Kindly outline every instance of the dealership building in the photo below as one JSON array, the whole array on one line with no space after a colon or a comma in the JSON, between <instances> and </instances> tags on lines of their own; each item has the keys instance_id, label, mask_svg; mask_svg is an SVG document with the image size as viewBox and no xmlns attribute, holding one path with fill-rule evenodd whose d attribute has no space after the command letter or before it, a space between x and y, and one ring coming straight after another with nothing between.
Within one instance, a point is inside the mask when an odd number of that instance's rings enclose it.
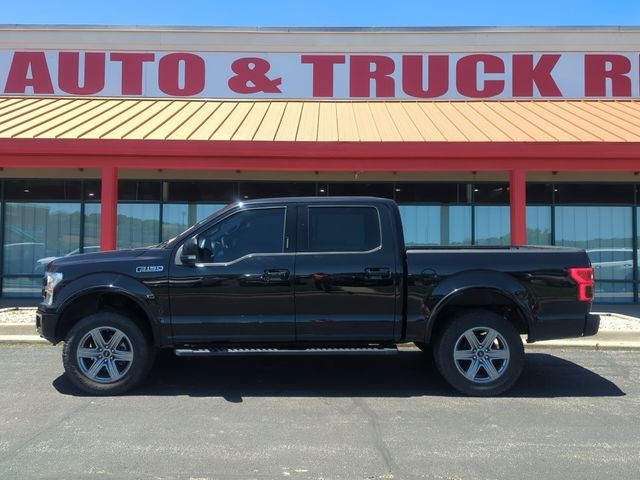
<instances>
[{"instance_id":1,"label":"dealership building","mask_svg":"<svg viewBox=\"0 0 640 480\"><path fill-rule=\"evenodd\" d=\"M640 194L640 28L298 29L0 26L0 242L0 290L3 297L38 297L43 269L52 258L101 249L136 248L166 240L227 203L243 199L290 196L371 195L395 199L400 206L407 245L565 245L588 249L598 279L597 302L638 303L638 206Z\"/></svg>"}]
</instances>

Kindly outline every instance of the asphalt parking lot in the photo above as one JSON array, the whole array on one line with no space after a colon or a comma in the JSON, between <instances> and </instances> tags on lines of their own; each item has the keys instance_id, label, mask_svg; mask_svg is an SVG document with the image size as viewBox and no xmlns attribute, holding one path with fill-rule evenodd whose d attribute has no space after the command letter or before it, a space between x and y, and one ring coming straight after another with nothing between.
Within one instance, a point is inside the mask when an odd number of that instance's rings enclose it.
<instances>
[{"instance_id":1,"label":"asphalt parking lot","mask_svg":"<svg viewBox=\"0 0 640 480\"><path fill-rule=\"evenodd\" d=\"M0 346L0 475L1 479L60 478L150 479L155 478L240 479L307 478L322 479L405 479L422 478L451 479L603 479L637 479L640 468L640 353L636 351L528 350L524 374L514 389L505 397L484 399L462 397L452 392L433 370L433 363L415 351L383 356L276 356L181 359L167 356L160 359L146 384L127 396L102 398L82 396L63 376L58 346Z\"/></svg>"}]
</instances>

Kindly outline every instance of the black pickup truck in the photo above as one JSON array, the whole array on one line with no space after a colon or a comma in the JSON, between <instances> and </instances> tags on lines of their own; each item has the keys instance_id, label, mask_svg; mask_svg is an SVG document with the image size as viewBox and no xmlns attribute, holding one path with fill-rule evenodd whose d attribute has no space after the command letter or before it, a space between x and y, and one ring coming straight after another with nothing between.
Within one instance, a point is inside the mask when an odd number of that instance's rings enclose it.
<instances>
[{"instance_id":1,"label":"black pickup truck","mask_svg":"<svg viewBox=\"0 0 640 480\"><path fill-rule=\"evenodd\" d=\"M521 335L527 335L527 341L595 335L600 318L589 313L594 293L594 273L584 250L552 247L406 248L398 206L390 200L364 197L326 197L253 200L229 205L171 240L143 249L87 254L56 259L47 266L43 281L43 298L36 315L39 334L54 344L64 340L63 361L67 375L79 388L96 395L123 393L138 384L149 372L157 349L174 349L179 354L278 351L354 351L395 348L398 343L413 342L425 352L432 350L438 370L454 388L469 395L497 395L512 386L521 373L525 357Z\"/></svg>"}]
</instances>

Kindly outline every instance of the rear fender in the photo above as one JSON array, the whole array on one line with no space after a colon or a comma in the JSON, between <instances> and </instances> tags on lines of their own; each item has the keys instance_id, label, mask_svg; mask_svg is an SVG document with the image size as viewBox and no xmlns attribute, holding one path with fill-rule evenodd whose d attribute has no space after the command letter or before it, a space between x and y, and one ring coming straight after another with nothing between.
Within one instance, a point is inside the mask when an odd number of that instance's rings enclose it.
<instances>
[{"instance_id":1,"label":"rear fender","mask_svg":"<svg viewBox=\"0 0 640 480\"><path fill-rule=\"evenodd\" d=\"M425 342L430 342L435 325L442 320L441 315L446 308L456 304L466 305L468 300L468 307L492 307L495 303L496 295L502 298L508 303L512 303L525 320L529 333L534 327L534 313L536 306L535 298L527 288L513 277L505 273L489 270L475 270L463 272L447 278L434 289L426 302L431 313L427 321L425 335Z\"/></svg>"}]
</instances>

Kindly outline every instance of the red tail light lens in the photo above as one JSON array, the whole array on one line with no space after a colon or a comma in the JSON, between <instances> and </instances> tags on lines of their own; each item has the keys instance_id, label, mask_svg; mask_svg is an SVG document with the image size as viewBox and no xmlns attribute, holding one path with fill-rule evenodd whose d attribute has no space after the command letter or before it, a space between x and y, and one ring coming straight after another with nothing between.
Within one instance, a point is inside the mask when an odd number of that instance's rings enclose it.
<instances>
[{"instance_id":1,"label":"red tail light lens","mask_svg":"<svg viewBox=\"0 0 640 480\"><path fill-rule=\"evenodd\" d=\"M578 285L578 301L592 301L594 297L594 289L595 281L593 268L569 268L569 275Z\"/></svg>"}]
</instances>

